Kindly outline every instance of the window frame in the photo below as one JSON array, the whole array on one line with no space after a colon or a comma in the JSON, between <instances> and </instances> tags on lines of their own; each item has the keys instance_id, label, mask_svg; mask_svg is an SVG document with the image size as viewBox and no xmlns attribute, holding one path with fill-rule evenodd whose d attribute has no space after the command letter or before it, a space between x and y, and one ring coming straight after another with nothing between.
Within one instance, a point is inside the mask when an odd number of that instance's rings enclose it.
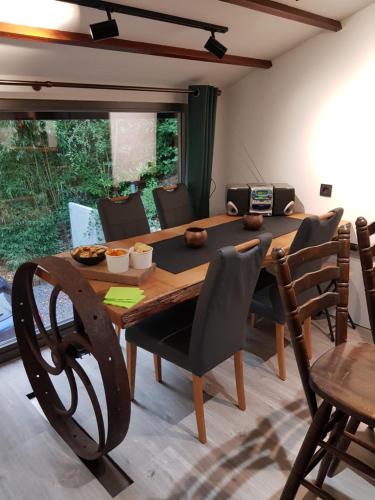
<instances>
[{"instance_id":1,"label":"window frame","mask_svg":"<svg viewBox=\"0 0 375 500\"><path fill-rule=\"evenodd\" d=\"M187 104L182 103L114 101L66 100L61 99L57 100L43 99L8 99L0 98L0 120L45 119L62 119L85 118L96 113L99 118L106 113L115 112L137 112L176 113L178 120L178 138L179 156L178 175L179 183L185 179L185 153L186 149L185 144L185 140ZM16 339L14 342L6 346L0 347L0 364L4 363L13 359L19 357L19 350ZM68 331L71 327L72 323L68 323L64 326Z\"/></svg>"}]
</instances>

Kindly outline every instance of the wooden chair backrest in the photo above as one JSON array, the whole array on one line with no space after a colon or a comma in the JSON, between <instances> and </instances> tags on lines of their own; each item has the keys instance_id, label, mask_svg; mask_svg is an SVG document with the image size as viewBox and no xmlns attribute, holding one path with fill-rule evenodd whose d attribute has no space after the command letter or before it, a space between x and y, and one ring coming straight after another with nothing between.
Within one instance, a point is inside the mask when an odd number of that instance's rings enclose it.
<instances>
[{"instance_id":1,"label":"wooden chair backrest","mask_svg":"<svg viewBox=\"0 0 375 500\"><path fill-rule=\"evenodd\" d=\"M280 248L273 249L272 255L276 270L279 289L282 300L291 337L294 351L301 379L311 414L314 415L317 410L317 403L315 394L310 387L309 380L310 363L306 348L303 330L303 324L306 319L325 309L336 306L336 345L346 342L347 332L348 301L349 263L350 243L349 238L350 232L348 226L340 226L338 233L338 240L325 243L317 246L305 248L293 254L287 255L284 249ZM329 291L316 297L312 298L301 304L297 297L303 292L331 280L336 280L337 286L335 291ZM292 275L298 275L296 268L307 263L328 258L336 255L336 264L329 265L312 272L307 272L293 280Z\"/></svg>"},{"instance_id":2,"label":"wooden chair backrest","mask_svg":"<svg viewBox=\"0 0 375 500\"><path fill-rule=\"evenodd\" d=\"M356 229L361 263L363 280L365 291L370 324L374 343L375 343L375 268L374 264L375 250L375 244L371 245L370 237L375 234L375 222L368 224L365 218L359 217L356 221Z\"/></svg>"}]
</instances>

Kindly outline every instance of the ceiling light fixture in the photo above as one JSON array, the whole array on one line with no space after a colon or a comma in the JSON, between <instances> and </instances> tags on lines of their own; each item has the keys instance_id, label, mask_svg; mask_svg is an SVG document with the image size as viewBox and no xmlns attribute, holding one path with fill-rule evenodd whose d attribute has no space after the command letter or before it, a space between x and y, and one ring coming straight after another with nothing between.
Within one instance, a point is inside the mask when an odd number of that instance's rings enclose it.
<instances>
[{"instance_id":1,"label":"ceiling light fixture","mask_svg":"<svg viewBox=\"0 0 375 500\"><path fill-rule=\"evenodd\" d=\"M114 12L127 15L169 23L200 29L211 32L212 35L205 45L206 49L220 59L222 58L227 50L227 48L215 39L215 33L226 33L229 27L214 24L204 21L176 16L155 11L148 10L108 1L104 0L59 0L57 1L100 10L106 10L110 20L104 22L91 25L91 31L93 39L96 40L118 36L118 31L116 22L111 20L110 13ZM112 28L116 33L111 32Z\"/></svg>"},{"instance_id":2,"label":"ceiling light fixture","mask_svg":"<svg viewBox=\"0 0 375 500\"><path fill-rule=\"evenodd\" d=\"M212 31L211 34L204 47L205 49L217 57L217 58L222 59L224 56L227 50L227 48L217 40L216 40L214 31Z\"/></svg>"},{"instance_id":3,"label":"ceiling light fixture","mask_svg":"<svg viewBox=\"0 0 375 500\"><path fill-rule=\"evenodd\" d=\"M96 41L115 37L119 36L119 32L116 20L112 19L111 14L111 9L106 9L108 20L103 22L95 23L90 25L90 30L92 38Z\"/></svg>"}]
</instances>

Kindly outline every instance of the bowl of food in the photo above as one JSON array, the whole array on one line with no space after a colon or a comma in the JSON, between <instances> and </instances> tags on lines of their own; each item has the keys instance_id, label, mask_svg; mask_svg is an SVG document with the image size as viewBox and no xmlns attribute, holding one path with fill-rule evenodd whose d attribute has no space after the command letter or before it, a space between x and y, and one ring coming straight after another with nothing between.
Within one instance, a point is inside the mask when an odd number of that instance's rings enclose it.
<instances>
[{"instance_id":1,"label":"bowl of food","mask_svg":"<svg viewBox=\"0 0 375 500\"><path fill-rule=\"evenodd\" d=\"M130 250L130 266L136 269L149 269L152 265L152 261L153 247L143 243L137 242Z\"/></svg>"},{"instance_id":2,"label":"bowl of food","mask_svg":"<svg viewBox=\"0 0 375 500\"><path fill-rule=\"evenodd\" d=\"M189 227L185 232L184 234L185 242L188 247L195 248L199 248L203 246L207 240L208 236L206 229L197 227Z\"/></svg>"},{"instance_id":3,"label":"bowl of food","mask_svg":"<svg viewBox=\"0 0 375 500\"><path fill-rule=\"evenodd\" d=\"M105 259L105 252L107 251L107 247L102 245L82 245L75 248L71 250L71 255L73 259L80 263L85 265L92 266L97 264Z\"/></svg>"},{"instance_id":4,"label":"bowl of food","mask_svg":"<svg viewBox=\"0 0 375 500\"><path fill-rule=\"evenodd\" d=\"M129 250L122 248L109 248L105 253L107 263L108 271L114 273L119 273L128 271L129 267Z\"/></svg>"}]
</instances>

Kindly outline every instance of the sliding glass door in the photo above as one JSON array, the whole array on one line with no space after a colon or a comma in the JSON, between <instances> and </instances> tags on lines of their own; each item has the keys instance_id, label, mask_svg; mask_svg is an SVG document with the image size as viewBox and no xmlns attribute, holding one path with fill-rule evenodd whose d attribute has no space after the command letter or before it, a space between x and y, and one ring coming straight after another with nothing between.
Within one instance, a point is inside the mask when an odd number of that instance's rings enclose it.
<instances>
[{"instance_id":1,"label":"sliding glass door","mask_svg":"<svg viewBox=\"0 0 375 500\"><path fill-rule=\"evenodd\" d=\"M0 354L15 343L11 311L10 296L13 276L16 269L24 261L68 250L73 246L103 241L103 233L96 209L97 198L125 195L140 189L145 208L152 230L157 230L159 225L151 191L158 185L176 183L181 175L181 112L132 111L66 112L19 113L13 117L8 113L0 118ZM47 285L36 283L38 303L41 314L48 318ZM59 312L61 319L69 321L72 315L69 300L65 304L62 296Z\"/></svg>"}]
</instances>

